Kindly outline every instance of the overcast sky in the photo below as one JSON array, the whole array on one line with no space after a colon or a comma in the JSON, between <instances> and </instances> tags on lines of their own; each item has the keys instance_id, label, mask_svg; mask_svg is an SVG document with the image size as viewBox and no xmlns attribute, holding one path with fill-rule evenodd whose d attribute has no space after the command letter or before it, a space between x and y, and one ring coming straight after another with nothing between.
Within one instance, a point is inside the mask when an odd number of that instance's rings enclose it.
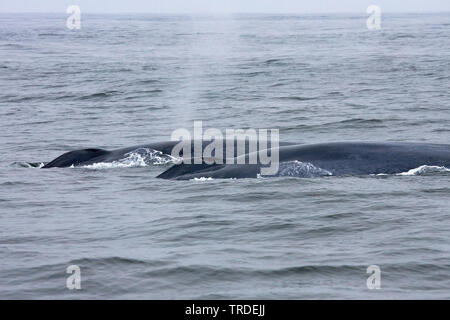
<instances>
[{"instance_id":1,"label":"overcast sky","mask_svg":"<svg viewBox=\"0 0 450 320\"><path fill-rule=\"evenodd\" d=\"M171 13L236 13L240 12L249 13L310 13L353 12L364 12L370 4L378 5L383 12L450 12L450 0L329 0L73 0L69 1L61 0L0 0L0 12L64 12L69 4L79 5L82 11L86 13Z\"/></svg>"}]
</instances>

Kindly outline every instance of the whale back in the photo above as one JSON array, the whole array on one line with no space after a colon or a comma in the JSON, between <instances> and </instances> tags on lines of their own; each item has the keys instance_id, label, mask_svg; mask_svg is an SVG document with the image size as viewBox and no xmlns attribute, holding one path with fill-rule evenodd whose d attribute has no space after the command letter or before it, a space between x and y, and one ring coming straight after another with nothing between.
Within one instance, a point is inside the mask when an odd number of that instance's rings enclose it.
<instances>
[{"instance_id":1,"label":"whale back","mask_svg":"<svg viewBox=\"0 0 450 320\"><path fill-rule=\"evenodd\" d=\"M292 145L279 148L279 163L287 163L293 161L297 161L303 164L312 165L317 169L326 171L333 175L339 175L394 174L408 171L424 165L450 168L450 145L440 144L410 143L385 143L348 142L344 143L326 143L306 145ZM181 163L173 166L158 176L158 178L168 179L185 180L202 177L207 178L256 178L260 172L261 164L246 164L204 165L185 164ZM240 157L248 157L248 154Z\"/></svg>"},{"instance_id":2,"label":"whale back","mask_svg":"<svg viewBox=\"0 0 450 320\"><path fill-rule=\"evenodd\" d=\"M105 155L109 153L109 151L103 149L93 148L84 149L76 150L65 153L52 161L46 164L43 168L61 167L65 167L76 166L82 163L101 156Z\"/></svg>"}]
</instances>

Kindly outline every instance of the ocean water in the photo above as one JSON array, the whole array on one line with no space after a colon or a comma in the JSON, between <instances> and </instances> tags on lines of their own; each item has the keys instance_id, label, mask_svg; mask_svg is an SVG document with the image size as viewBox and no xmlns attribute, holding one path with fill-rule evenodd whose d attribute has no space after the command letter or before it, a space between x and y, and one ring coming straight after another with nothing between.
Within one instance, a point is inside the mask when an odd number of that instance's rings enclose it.
<instances>
[{"instance_id":1,"label":"ocean water","mask_svg":"<svg viewBox=\"0 0 450 320\"><path fill-rule=\"evenodd\" d=\"M207 299L311 299L450 298L450 175L446 169L419 168L403 175L305 178L287 177L234 180L165 181L154 178L171 164L155 163L138 154L113 164L99 164L88 167L45 170L27 167L26 162L46 162L69 150L88 147L112 148L169 140L173 130L182 127L192 130L194 120L201 120L206 128L279 128L281 140L302 143L341 141L404 141L450 143L450 14L383 14L381 30L367 30L365 12L351 15L81 15L81 30L66 29L66 14L0 14L0 286L0 299L67 299ZM81 271L81 290L66 289L67 266L78 265ZM366 284L370 264L381 269L381 289L369 290Z\"/></svg>"}]
</instances>

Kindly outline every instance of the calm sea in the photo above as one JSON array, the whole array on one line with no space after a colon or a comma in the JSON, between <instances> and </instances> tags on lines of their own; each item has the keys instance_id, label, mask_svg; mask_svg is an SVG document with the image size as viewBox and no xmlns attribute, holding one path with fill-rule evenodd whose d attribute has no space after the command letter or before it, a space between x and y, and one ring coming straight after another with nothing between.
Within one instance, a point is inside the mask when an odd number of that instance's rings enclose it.
<instances>
[{"instance_id":1,"label":"calm sea","mask_svg":"<svg viewBox=\"0 0 450 320\"><path fill-rule=\"evenodd\" d=\"M405 141L450 143L450 14L383 14L381 30L367 30L365 13L349 15L81 15L81 30L68 30L65 14L0 14L0 294L0 299L171 298L309 299L450 298L450 174L427 172L398 176L290 178L196 181L167 181L154 178L171 164L153 164L139 157L91 167L41 170L27 167L26 162L46 162L69 150L88 147L113 148L169 140L173 130L182 127L192 130L194 120L202 120L206 128L280 128L280 140L301 143L340 141ZM66 289L67 266L78 265L81 271L81 290ZM381 269L381 289L369 290L366 284L370 264Z\"/></svg>"}]
</instances>

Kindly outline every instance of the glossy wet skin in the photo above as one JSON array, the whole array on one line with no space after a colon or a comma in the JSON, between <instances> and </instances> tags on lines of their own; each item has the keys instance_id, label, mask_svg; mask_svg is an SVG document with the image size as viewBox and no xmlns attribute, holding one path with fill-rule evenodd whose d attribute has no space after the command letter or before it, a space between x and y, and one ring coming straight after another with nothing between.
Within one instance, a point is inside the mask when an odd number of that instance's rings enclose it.
<instances>
[{"instance_id":1,"label":"glossy wet skin","mask_svg":"<svg viewBox=\"0 0 450 320\"><path fill-rule=\"evenodd\" d=\"M355 142L347 143L331 143L285 146L279 148L279 161L284 162L297 160L298 161L310 163L317 167L328 171L334 175L394 174L407 171L423 165L436 166L450 166L450 146L442 144L402 143L375 143ZM184 180L198 178L256 178L260 172L261 166L249 164L245 165L231 164L198 165L180 164L174 166L157 177L158 178Z\"/></svg>"},{"instance_id":2,"label":"glossy wet skin","mask_svg":"<svg viewBox=\"0 0 450 320\"><path fill-rule=\"evenodd\" d=\"M70 151L45 164L43 168L63 167L80 166L91 165L95 163L118 161L126 156L125 155L135 150L142 149L149 149L159 151L164 154L169 155L172 153L172 148L180 142L178 141L166 141L155 143L140 145L108 151L103 149L91 148ZM209 141L203 141L202 146L202 150L212 142ZM293 143L287 142L281 142L280 146L294 145ZM191 158L193 158L194 152L194 141L191 145L192 154ZM245 150L249 150L248 139L245 142ZM224 146L223 151L223 158L226 158L226 150ZM234 153L237 157L237 147L234 147ZM184 156L181 152L179 156ZM236 140L234 145L237 145Z\"/></svg>"}]
</instances>

